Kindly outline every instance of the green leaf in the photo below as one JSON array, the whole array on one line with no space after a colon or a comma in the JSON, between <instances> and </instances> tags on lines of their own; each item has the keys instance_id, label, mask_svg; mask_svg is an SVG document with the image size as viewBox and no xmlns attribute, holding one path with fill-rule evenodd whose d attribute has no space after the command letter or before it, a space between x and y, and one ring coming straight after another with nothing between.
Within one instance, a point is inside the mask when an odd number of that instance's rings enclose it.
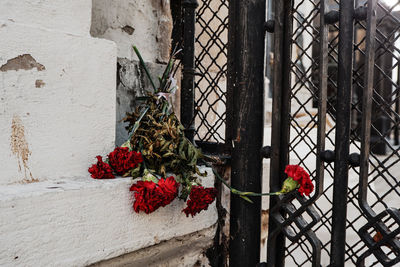
<instances>
[{"instance_id":1,"label":"green leaf","mask_svg":"<svg viewBox=\"0 0 400 267\"><path fill-rule=\"evenodd\" d=\"M173 59L172 56L171 56L167 65L164 71L162 78L160 80L160 88L161 90L164 89L165 84L166 85L168 77L171 71L173 63Z\"/></svg>"},{"instance_id":2,"label":"green leaf","mask_svg":"<svg viewBox=\"0 0 400 267\"><path fill-rule=\"evenodd\" d=\"M151 181L155 183L158 183L158 181L157 177L152 174L148 169L145 169L143 173L143 175L142 180L145 181Z\"/></svg>"},{"instance_id":3,"label":"green leaf","mask_svg":"<svg viewBox=\"0 0 400 267\"><path fill-rule=\"evenodd\" d=\"M246 197L248 196L240 195L241 198L247 201L248 201L248 202L253 204L253 202L250 198Z\"/></svg>"},{"instance_id":4,"label":"green leaf","mask_svg":"<svg viewBox=\"0 0 400 267\"><path fill-rule=\"evenodd\" d=\"M230 189L233 194L237 194L241 196L243 196L241 194L242 192L233 188L230 188Z\"/></svg>"},{"instance_id":5,"label":"green leaf","mask_svg":"<svg viewBox=\"0 0 400 267\"><path fill-rule=\"evenodd\" d=\"M197 175L198 173L198 175L203 177L207 176L207 172L205 170L204 173L201 173L199 169L198 169L196 165L195 170Z\"/></svg>"},{"instance_id":6,"label":"green leaf","mask_svg":"<svg viewBox=\"0 0 400 267\"><path fill-rule=\"evenodd\" d=\"M132 148L131 143L129 138L126 142L121 145L121 147L125 147L129 148L129 151L132 151Z\"/></svg>"},{"instance_id":7,"label":"green leaf","mask_svg":"<svg viewBox=\"0 0 400 267\"><path fill-rule=\"evenodd\" d=\"M141 175L140 168L141 168L140 165L136 168L131 170L130 173L133 178L134 179L140 176Z\"/></svg>"},{"instance_id":8,"label":"green leaf","mask_svg":"<svg viewBox=\"0 0 400 267\"><path fill-rule=\"evenodd\" d=\"M179 149L178 147L180 157L184 160L187 160L185 153L185 147L187 143L187 139L186 138L182 138L184 139L180 141Z\"/></svg>"},{"instance_id":9,"label":"green leaf","mask_svg":"<svg viewBox=\"0 0 400 267\"><path fill-rule=\"evenodd\" d=\"M145 107L147 108L143 109L140 116L134 124L132 130L132 131L129 136L128 139L129 141L133 135L139 127L140 126L140 122L149 109L149 107Z\"/></svg>"}]
</instances>

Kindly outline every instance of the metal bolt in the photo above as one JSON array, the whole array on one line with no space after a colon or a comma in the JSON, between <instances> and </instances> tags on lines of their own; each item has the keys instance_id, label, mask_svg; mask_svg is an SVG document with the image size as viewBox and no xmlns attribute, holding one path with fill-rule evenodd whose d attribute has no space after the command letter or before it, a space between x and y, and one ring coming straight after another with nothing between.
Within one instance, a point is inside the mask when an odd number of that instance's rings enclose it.
<instances>
[{"instance_id":1,"label":"metal bolt","mask_svg":"<svg viewBox=\"0 0 400 267\"><path fill-rule=\"evenodd\" d=\"M360 166L360 154L358 153L351 153L349 156L348 160L350 165L354 167L356 167Z\"/></svg>"},{"instance_id":2,"label":"metal bolt","mask_svg":"<svg viewBox=\"0 0 400 267\"><path fill-rule=\"evenodd\" d=\"M320 159L325 162L328 163L330 163L334 161L335 159L335 152L331 150L325 150L320 153Z\"/></svg>"},{"instance_id":3,"label":"metal bolt","mask_svg":"<svg viewBox=\"0 0 400 267\"><path fill-rule=\"evenodd\" d=\"M269 20L264 23L264 27L265 31L270 32L268 33L273 33L274 31L275 21L273 20Z\"/></svg>"},{"instance_id":4,"label":"metal bolt","mask_svg":"<svg viewBox=\"0 0 400 267\"><path fill-rule=\"evenodd\" d=\"M261 155L263 158L267 158L266 159L271 157L271 155L272 151L271 146L265 146L261 148Z\"/></svg>"}]
</instances>

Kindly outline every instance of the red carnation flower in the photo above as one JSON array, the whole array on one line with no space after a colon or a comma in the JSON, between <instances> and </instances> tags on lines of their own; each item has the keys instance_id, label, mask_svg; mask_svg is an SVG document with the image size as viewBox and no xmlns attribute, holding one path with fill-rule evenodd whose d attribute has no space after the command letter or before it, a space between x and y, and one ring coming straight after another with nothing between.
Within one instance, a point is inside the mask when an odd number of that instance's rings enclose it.
<instances>
[{"instance_id":1,"label":"red carnation flower","mask_svg":"<svg viewBox=\"0 0 400 267\"><path fill-rule=\"evenodd\" d=\"M301 195L305 194L305 195L309 196L314 189L314 186L308 174L307 175L307 176L302 178L299 189L298 190Z\"/></svg>"},{"instance_id":2,"label":"red carnation flower","mask_svg":"<svg viewBox=\"0 0 400 267\"><path fill-rule=\"evenodd\" d=\"M291 178L295 181L297 182L298 192L302 195L306 194L305 195L309 196L310 194L314 189L314 185L313 185L309 175L301 166L297 165L287 165L285 169L285 173Z\"/></svg>"},{"instance_id":3,"label":"red carnation flower","mask_svg":"<svg viewBox=\"0 0 400 267\"><path fill-rule=\"evenodd\" d=\"M143 160L141 153L140 153L133 151L129 151L129 148L125 147L116 147L115 150L108 155L109 163L112 168L117 175L122 175L129 171L130 170L136 168Z\"/></svg>"},{"instance_id":4,"label":"red carnation flower","mask_svg":"<svg viewBox=\"0 0 400 267\"><path fill-rule=\"evenodd\" d=\"M171 176L165 179L160 179L158 182L158 186L160 187L164 194L164 199L162 205L163 207L167 205L173 201L176 197L178 194L179 183L176 182L174 178L174 177Z\"/></svg>"},{"instance_id":5,"label":"red carnation flower","mask_svg":"<svg viewBox=\"0 0 400 267\"><path fill-rule=\"evenodd\" d=\"M217 190L214 188L205 188L202 186L193 186L190 193L186 208L182 210L186 215L188 217L189 213L192 217L203 210L207 210L209 205L214 201L217 195Z\"/></svg>"},{"instance_id":6,"label":"red carnation flower","mask_svg":"<svg viewBox=\"0 0 400 267\"><path fill-rule=\"evenodd\" d=\"M157 185L157 184L151 181L139 181L131 186L130 191L135 191L134 195L135 199L133 206L135 212L139 213L139 211L143 211L148 214L151 213L160 207L162 202L163 194L162 190Z\"/></svg>"},{"instance_id":7,"label":"red carnation flower","mask_svg":"<svg viewBox=\"0 0 400 267\"><path fill-rule=\"evenodd\" d=\"M91 177L95 179L114 178L115 178L113 174L112 175L112 170L109 164L103 162L101 155L96 157L98 161L95 165L94 163L88 170L90 174L91 172Z\"/></svg>"},{"instance_id":8,"label":"red carnation flower","mask_svg":"<svg viewBox=\"0 0 400 267\"><path fill-rule=\"evenodd\" d=\"M169 204L174 200L178 193L179 184L175 180L172 176L165 179L160 179L158 184L151 181L139 181L131 186L130 191L135 191L134 195L135 199L133 206L135 212L139 213L140 211L144 211L146 214L151 213L156 210L160 207L163 207Z\"/></svg>"},{"instance_id":9,"label":"red carnation flower","mask_svg":"<svg viewBox=\"0 0 400 267\"><path fill-rule=\"evenodd\" d=\"M294 179L293 180L297 181L301 181L303 177L308 176L308 174L301 166L297 165L287 165L285 169L285 173L290 177Z\"/></svg>"}]
</instances>

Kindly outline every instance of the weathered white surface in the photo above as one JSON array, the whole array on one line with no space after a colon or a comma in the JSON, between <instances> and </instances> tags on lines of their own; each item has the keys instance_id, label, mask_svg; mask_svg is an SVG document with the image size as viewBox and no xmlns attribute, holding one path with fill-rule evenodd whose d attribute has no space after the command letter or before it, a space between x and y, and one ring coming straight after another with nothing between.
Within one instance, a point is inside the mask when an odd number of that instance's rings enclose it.
<instances>
[{"instance_id":1,"label":"weathered white surface","mask_svg":"<svg viewBox=\"0 0 400 267\"><path fill-rule=\"evenodd\" d=\"M91 32L92 36L104 38L116 42L118 49L118 58L137 59L131 45L136 45L140 51L145 61L154 62L166 62L169 56L172 28L172 19L170 9L170 0L93 0L92 25Z\"/></svg>"},{"instance_id":2,"label":"weathered white surface","mask_svg":"<svg viewBox=\"0 0 400 267\"><path fill-rule=\"evenodd\" d=\"M138 214L133 212L132 204L133 200L129 188L132 183L131 178L120 178L109 180L93 180L87 176L74 180L68 179L55 182L48 181L23 185L16 185L0 186L0 266L82 266L121 255L156 244L162 241L188 234L213 226L217 220L215 201L210 207L193 218L185 216L181 211L185 206L184 201L176 200L166 207L160 209L149 215L142 213ZM206 169L208 176L202 179L204 186L213 186L214 178L210 169Z\"/></svg>"},{"instance_id":3,"label":"weathered white surface","mask_svg":"<svg viewBox=\"0 0 400 267\"><path fill-rule=\"evenodd\" d=\"M59 0L2 0L0 4L0 115L0 266L83 266L128 254L130 261L133 254L138 255L135 259L143 266L157 262L191 266L200 262L207 264L203 251L212 244L217 218L215 203L194 218L188 218L180 211L186 206L183 201L175 200L172 204L149 215L133 213L133 197L129 189L132 182L128 177L111 180L92 180L86 171L97 155L104 155L114 148L116 116L116 65L117 47L113 42L89 37L92 0L63 1ZM99 4L93 10L95 35L117 41L120 57L133 57L131 46L134 42L141 50L147 62L165 62L169 54L170 37L172 24L168 0L106 1L93 0ZM204 186L212 186L215 180L209 169L209 176L203 179ZM139 77L123 77L130 81ZM169 241L156 246L162 241Z\"/></svg>"},{"instance_id":4,"label":"weathered white surface","mask_svg":"<svg viewBox=\"0 0 400 267\"><path fill-rule=\"evenodd\" d=\"M177 267L210 266L210 263L205 254L206 250L213 245L213 239L216 233L216 224L208 228L183 236L177 237L153 246L144 248L140 250L94 264L90 267L107 267L111 266L116 267L139 266L164 267Z\"/></svg>"},{"instance_id":5,"label":"weathered white surface","mask_svg":"<svg viewBox=\"0 0 400 267\"><path fill-rule=\"evenodd\" d=\"M115 97L116 49L113 42L89 37L82 37L23 25L3 20L0 24L0 101L0 185L35 179L43 180L87 175L87 168L96 155L108 152L113 149L115 137ZM26 58L36 61L36 67L30 68ZM26 55L20 62L9 62L21 55ZM12 131L13 120L17 136Z\"/></svg>"},{"instance_id":6,"label":"weathered white surface","mask_svg":"<svg viewBox=\"0 0 400 267\"><path fill-rule=\"evenodd\" d=\"M31 26L35 26L82 35L89 35L89 33L91 22L91 10L92 0L20 0L0 0L0 20L6 20L25 24ZM30 39L31 42L35 42L35 39Z\"/></svg>"}]
</instances>

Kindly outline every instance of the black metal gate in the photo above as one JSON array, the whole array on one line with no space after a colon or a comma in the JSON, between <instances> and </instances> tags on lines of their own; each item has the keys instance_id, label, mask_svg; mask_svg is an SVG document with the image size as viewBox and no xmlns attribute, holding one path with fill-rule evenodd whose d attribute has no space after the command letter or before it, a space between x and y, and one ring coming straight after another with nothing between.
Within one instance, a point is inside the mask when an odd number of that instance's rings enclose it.
<instances>
[{"instance_id":1,"label":"black metal gate","mask_svg":"<svg viewBox=\"0 0 400 267\"><path fill-rule=\"evenodd\" d=\"M261 158L270 158L270 191L279 191L284 179L284 169L287 164L299 164L309 172L315 184L315 192L308 199L294 192L284 196L272 197L270 201L267 255L267 266L394 266L400 262L400 150L399 143L400 107L400 0L273 0L266 10L273 16L265 23L266 0L202 0L197 10L196 35L191 25L190 14L194 15L195 1L185 0L187 4L184 31L196 53L184 45L189 64L184 72L183 95L189 93L194 105L182 106L182 115L189 114L183 121L192 125L193 135L200 145L209 152L230 154L232 186L244 191L261 191ZM257 198L252 205L232 195L231 212L230 266L253 266L259 262L260 224L261 201ZM265 74L273 73L269 78L272 83L272 129L269 145L259 152L262 145L263 115L263 87ZM273 39L273 51L266 51L271 70L264 71L264 32ZM220 103L223 107L218 109L216 103ZM227 86L222 85L226 78Z\"/></svg>"},{"instance_id":2,"label":"black metal gate","mask_svg":"<svg viewBox=\"0 0 400 267\"><path fill-rule=\"evenodd\" d=\"M270 209L270 225L268 243L268 266L321 266L362 266L393 266L400 261L400 243L398 239L400 234L400 159L398 141L399 114L398 107L400 91L398 73L400 47L398 42L400 25L398 9L400 5L399 1L320 1L276 1L274 22L275 54L280 54L281 62L275 62L274 104L273 113L279 113L272 122L272 149L270 183L273 190L278 190L283 180L283 167L290 162L300 164L313 176L316 187L314 195L308 199L296 194L272 199Z\"/></svg>"}]
</instances>

